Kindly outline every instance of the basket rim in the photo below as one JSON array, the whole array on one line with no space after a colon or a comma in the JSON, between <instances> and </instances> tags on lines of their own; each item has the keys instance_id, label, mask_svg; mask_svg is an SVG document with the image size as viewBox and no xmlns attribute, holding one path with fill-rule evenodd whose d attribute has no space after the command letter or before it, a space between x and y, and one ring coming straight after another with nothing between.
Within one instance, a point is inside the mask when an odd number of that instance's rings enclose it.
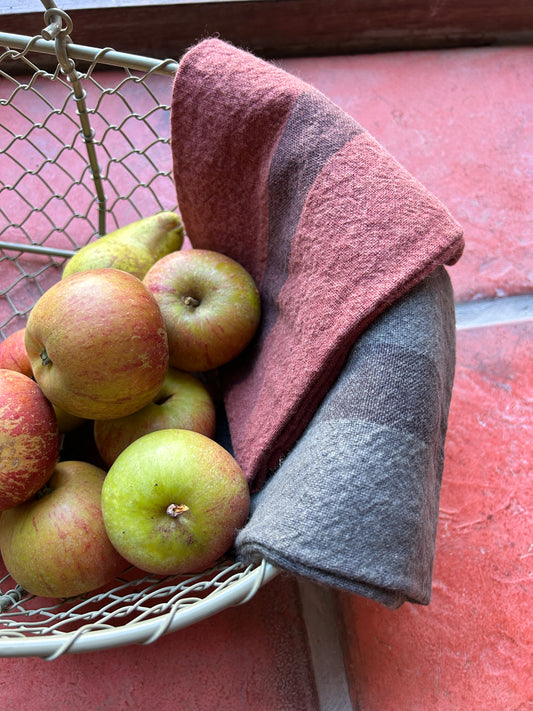
<instances>
[{"instance_id":1,"label":"basket rim","mask_svg":"<svg viewBox=\"0 0 533 711\"><path fill-rule=\"evenodd\" d=\"M49 660L54 659L66 653L78 653L96 651L134 644L150 644L162 636L202 621L227 608L245 603L253 597L258 589L277 576L281 571L276 567L263 559L259 564L247 571L241 577L224 587L215 590L206 597L183 607L177 601L171 610L164 614L150 619L108 629L94 629L94 623L89 623L71 632L59 632L32 637L3 637L0 628L0 657L25 657L34 656Z\"/></svg>"},{"instance_id":2,"label":"basket rim","mask_svg":"<svg viewBox=\"0 0 533 711\"><path fill-rule=\"evenodd\" d=\"M174 75L178 69L179 63L175 58L158 59L146 56L117 51L110 47L99 48L94 46L77 44L68 42L68 56L74 59L97 64L101 64L138 71L170 75ZM28 35L0 32L0 46L12 50L18 50L23 54L29 51L50 55L56 55L56 43L52 40L45 40L39 35Z\"/></svg>"}]
</instances>

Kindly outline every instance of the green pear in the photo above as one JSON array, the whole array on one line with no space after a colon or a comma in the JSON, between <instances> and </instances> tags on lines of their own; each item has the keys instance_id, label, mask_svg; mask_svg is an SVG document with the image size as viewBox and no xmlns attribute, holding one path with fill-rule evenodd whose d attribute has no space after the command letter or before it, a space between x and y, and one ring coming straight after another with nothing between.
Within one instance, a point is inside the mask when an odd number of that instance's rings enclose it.
<instances>
[{"instance_id":1,"label":"green pear","mask_svg":"<svg viewBox=\"0 0 533 711\"><path fill-rule=\"evenodd\" d=\"M179 215L170 211L163 211L129 224L103 236L79 249L65 265L62 276L66 277L74 273L94 269L113 267L130 273L142 280L150 267L162 257L181 248L183 243L184 233L182 221Z\"/></svg>"}]
</instances>

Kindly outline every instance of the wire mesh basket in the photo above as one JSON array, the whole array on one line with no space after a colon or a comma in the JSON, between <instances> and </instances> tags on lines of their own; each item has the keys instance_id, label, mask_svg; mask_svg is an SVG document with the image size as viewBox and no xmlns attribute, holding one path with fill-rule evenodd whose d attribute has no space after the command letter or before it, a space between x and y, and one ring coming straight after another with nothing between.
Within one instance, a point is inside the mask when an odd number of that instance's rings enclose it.
<instances>
[{"instance_id":1,"label":"wire mesh basket","mask_svg":"<svg viewBox=\"0 0 533 711\"><path fill-rule=\"evenodd\" d=\"M43 0L45 29L35 37L0 33L0 333L2 339L24 326L33 304L51 285L60 279L65 260L86 243L115 229L162 210L178 210L171 169L169 102L177 61L160 60L74 44L69 37L73 27L70 17L52 2ZM244 566L229 555L213 569L196 576L158 578L130 569L104 589L71 600L48 600L26 594L5 571L0 559L0 656L36 656L52 659L68 652L83 652L135 643L149 644L167 633L202 620L227 607L248 601L259 588L275 576L278 570L264 561L254 566ZM54 70L40 68L44 57L58 62Z\"/></svg>"}]
</instances>

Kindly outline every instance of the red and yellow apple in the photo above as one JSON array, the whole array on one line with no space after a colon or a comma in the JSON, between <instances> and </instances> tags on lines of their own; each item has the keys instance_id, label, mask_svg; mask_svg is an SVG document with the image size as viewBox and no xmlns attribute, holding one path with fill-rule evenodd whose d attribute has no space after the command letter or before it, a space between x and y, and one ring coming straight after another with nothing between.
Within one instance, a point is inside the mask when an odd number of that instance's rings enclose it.
<instances>
[{"instance_id":1,"label":"red and yellow apple","mask_svg":"<svg viewBox=\"0 0 533 711\"><path fill-rule=\"evenodd\" d=\"M52 406L39 387L31 378L14 370L0 369L0 511L16 506L32 497L49 478L58 459L60 448L60 440L56 416Z\"/></svg>"},{"instance_id":2,"label":"red and yellow apple","mask_svg":"<svg viewBox=\"0 0 533 711\"><path fill-rule=\"evenodd\" d=\"M39 298L29 315L25 336L25 343L35 379L50 401L72 415L87 419L107 419L125 416L140 409L153 400L162 386L168 367L168 342L162 315L152 294L138 278L124 271L111 268L105 268L74 273L52 286Z\"/></svg>"},{"instance_id":3,"label":"red and yellow apple","mask_svg":"<svg viewBox=\"0 0 533 711\"><path fill-rule=\"evenodd\" d=\"M213 439L216 428L216 413L214 403L209 392L202 382L195 375L170 368L161 389L153 401L140 410L126 417L110 420L97 420L94 424L94 437L97 448L104 462L109 467L126 447L140 437L152 431L164 429L184 429L197 431Z\"/></svg>"},{"instance_id":4,"label":"red and yellow apple","mask_svg":"<svg viewBox=\"0 0 533 711\"><path fill-rule=\"evenodd\" d=\"M64 409L57 405L53 404L53 406L56 416L60 433L67 433L81 426L85 421L85 419L77 416L65 411Z\"/></svg>"},{"instance_id":5,"label":"red and yellow apple","mask_svg":"<svg viewBox=\"0 0 533 711\"><path fill-rule=\"evenodd\" d=\"M21 328L13 333L0 343L0 368L4 368L22 373L33 379L33 373L25 344L25 328ZM83 419L69 413L57 406L53 405L60 433L67 433L78 427L83 423Z\"/></svg>"},{"instance_id":6,"label":"red and yellow apple","mask_svg":"<svg viewBox=\"0 0 533 711\"><path fill-rule=\"evenodd\" d=\"M201 372L214 369L232 360L249 344L257 330L261 316L260 296L254 281L242 265L227 256L211 250L189 249L167 255L154 264L145 275L143 282L153 294L161 310L168 333L170 365L178 369L193 372Z\"/></svg>"},{"instance_id":7,"label":"red and yellow apple","mask_svg":"<svg viewBox=\"0 0 533 711\"><path fill-rule=\"evenodd\" d=\"M127 567L127 563L113 547L106 533L101 511L101 493L105 472L92 464L75 461L64 461L58 463L45 488L29 501L2 513L0 517L0 551L6 568L12 578L28 592L38 596L56 598L68 598L95 590L105 585Z\"/></svg>"},{"instance_id":8,"label":"red and yellow apple","mask_svg":"<svg viewBox=\"0 0 533 711\"><path fill-rule=\"evenodd\" d=\"M33 373L28 355L27 354L24 340L25 332L25 328L21 328L7 336L0 344L0 368L7 369L22 373L28 377L33 378Z\"/></svg>"},{"instance_id":9,"label":"red and yellow apple","mask_svg":"<svg viewBox=\"0 0 533 711\"><path fill-rule=\"evenodd\" d=\"M212 566L233 544L238 531L245 523L249 515L250 499L248 484L240 467L230 453L213 440L197 432L179 429L168 429L151 432L137 439L119 455L109 470L102 489L102 511L107 532L112 543L124 558L141 570L160 575L200 572Z\"/></svg>"}]
</instances>

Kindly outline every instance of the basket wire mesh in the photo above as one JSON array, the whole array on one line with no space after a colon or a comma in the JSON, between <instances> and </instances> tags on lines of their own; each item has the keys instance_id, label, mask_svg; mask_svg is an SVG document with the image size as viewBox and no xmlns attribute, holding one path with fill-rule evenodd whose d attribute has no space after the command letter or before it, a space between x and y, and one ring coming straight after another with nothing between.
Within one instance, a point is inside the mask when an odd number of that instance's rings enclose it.
<instances>
[{"instance_id":1,"label":"basket wire mesh","mask_svg":"<svg viewBox=\"0 0 533 711\"><path fill-rule=\"evenodd\" d=\"M44 291L60 279L64 263L76 250L99 236L161 210L178 210L171 169L169 105L172 81L178 65L174 59L160 60L74 44L71 40L72 20L50 0L43 0L45 28L37 37L0 33L0 335L2 339L24 326L31 308ZM276 569L264 561L255 566L245 566L229 556L208 572L195 576L155 579L131 568L104 590L68 601L44 600L25 593L6 573L0 559L0 656L38 656L51 660L67 652L89 651L134 643L150 644L162 635L206 618L226 607L248 601L261 586L278 574ZM58 64L53 71L40 68L39 60L54 54Z\"/></svg>"}]
</instances>

